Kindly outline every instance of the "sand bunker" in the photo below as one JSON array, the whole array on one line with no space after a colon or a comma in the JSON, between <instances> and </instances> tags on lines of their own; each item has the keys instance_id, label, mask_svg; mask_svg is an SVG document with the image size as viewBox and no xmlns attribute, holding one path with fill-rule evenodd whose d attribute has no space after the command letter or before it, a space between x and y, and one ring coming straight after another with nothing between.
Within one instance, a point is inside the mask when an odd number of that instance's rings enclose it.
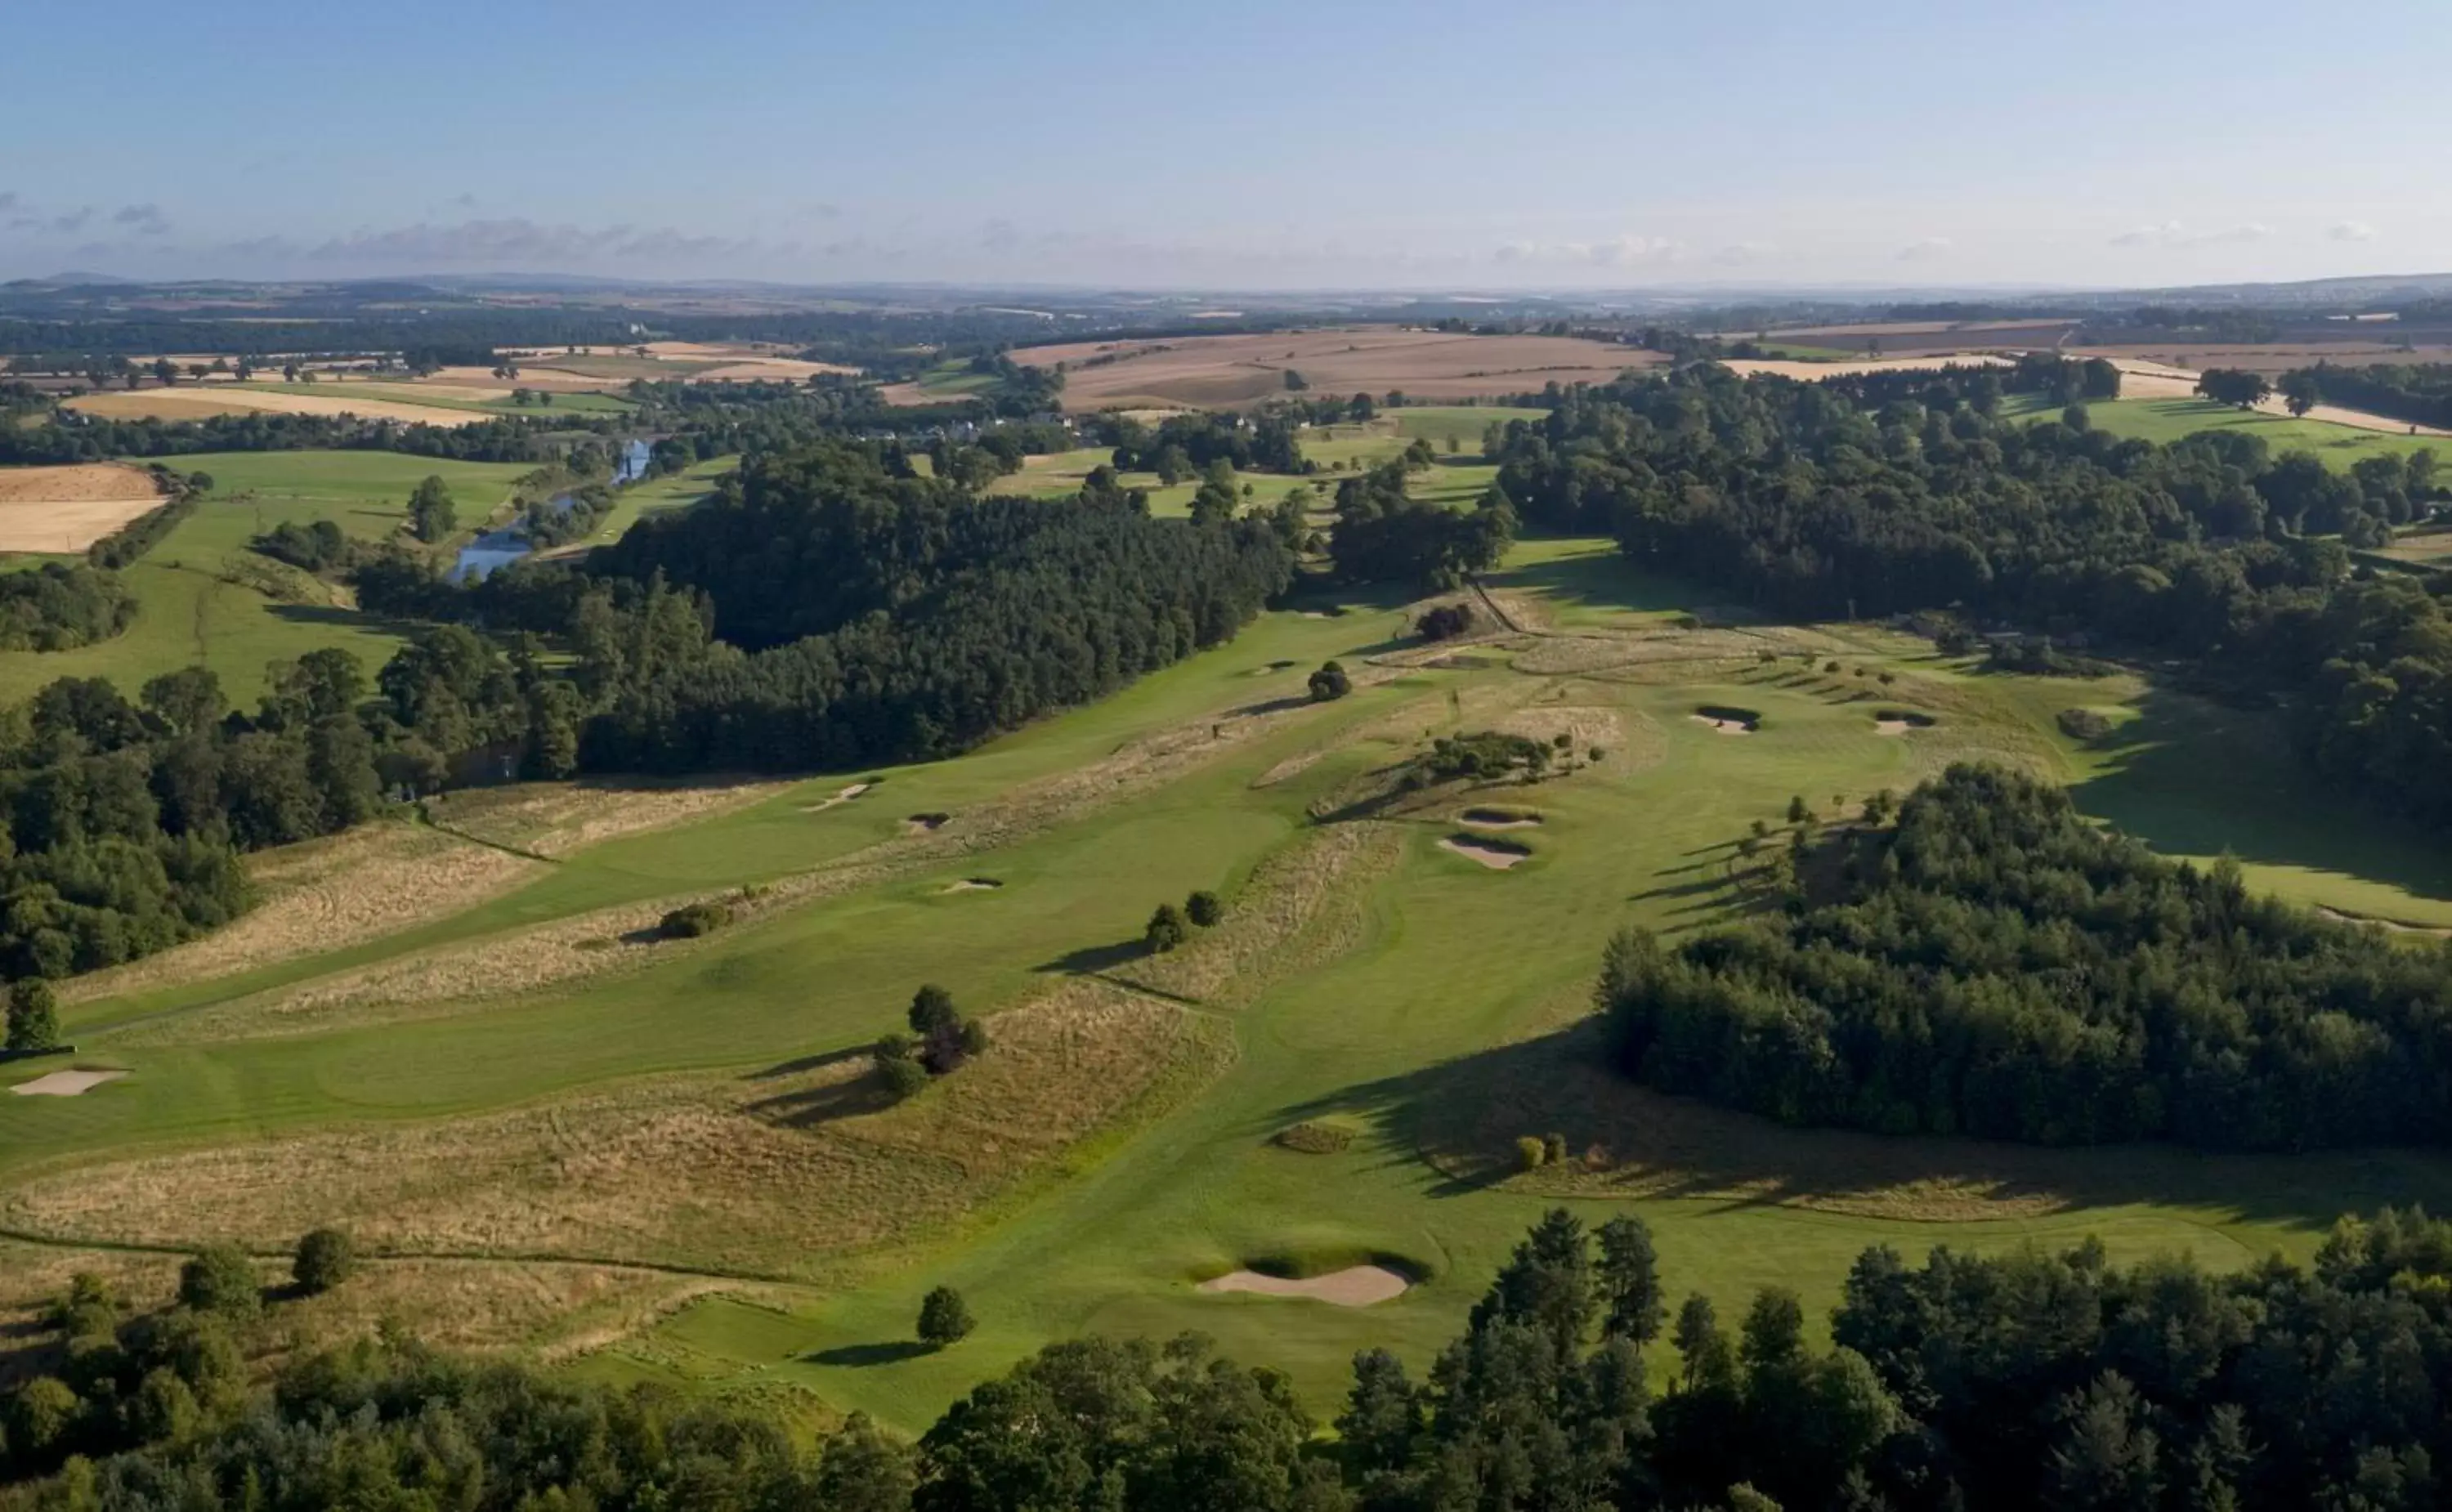
<instances>
[{"instance_id":1,"label":"sand bunker","mask_svg":"<svg viewBox=\"0 0 2452 1512\"><path fill-rule=\"evenodd\" d=\"M1475 828L1499 830L1539 827L1544 821L1539 814L1530 811L1492 808L1470 808L1459 815L1459 822Z\"/></svg>"},{"instance_id":2,"label":"sand bunker","mask_svg":"<svg viewBox=\"0 0 2452 1512\"><path fill-rule=\"evenodd\" d=\"M866 780L850 784L840 789L833 795L818 803L804 806L803 812L812 813L822 812L849 802L870 790L875 784Z\"/></svg>"},{"instance_id":3,"label":"sand bunker","mask_svg":"<svg viewBox=\"0 0 2452 1512\"><path fill-rule=\"evenodd\" d=\"M1710 728L1719 734L1744 736L1755 733L1755 724L1747 721L1720 717L1697 714L1689 717L1693 720Z\"/></svg>"},{"instance_id":4,"label":"sand bunker","mask_svg":"<svg viewBox=\"0 0 2452 1512\"><path fill-rule=\"evenodd\" d=\"M1488 869L1505 871L1530 859L1532 853L1522 847L1470 835L1455 835L1443 838L1437 842L1439 848L1466 857Z\"/></svg>"},{"instance_id":5,"label":"sand bunker","mask_svg":"<svg viewBox=\"0 0 2452 1512\"><path fill-rule=\"evenodd\" d=\"M1199 1284L1197 1290L1212 1293L1244 1292L1275 1297L1304 1297L1346 1306L1364 1306L1393 1299L1410 1288L1412 1282L1404 1275L1385 1266L1365 1264L1309 1278L1294 1279L1267 1275L1248 1269L1238 1269Z\"/></svg>"},{"instance_id":6,"label":"sand bunker","mask_svg":"<svg viewBox=\"0 0 2452 1512\"><path fill-rule=\"evenodd\" d=\"M1932 728L1937 721L1929 716L1910 711L1895 710L1885 710L1876 714L1874 730L1877 735L1892 736L1903 736L1910 731Z\"/></svg>"},{"instance_id":7,"label":"sand bunker","mask_svg":"<svg viewBox=\"0 0 2452 1512\"><path fill-rule=\"evenodd\" d=\"M13 1086L10 1090L18 1096L71 1097L81 1095L94 1087L126 1076L128 1071L113 1070L65 1070L51 1072L39 1078Z\"/></svg>"},{"instance_id":8,"label":"sand bunker","mask_svg":"<svg viewBox=\"0 0 2452 1512\"><path fill-rule=\"evenodd\" d=\"M166 501L148 472L116 464L96 464L0 468L0 551L71 553L80 551L126 523L161 506Z\"/></svg>"},{"instance_id":9,"label":"sand bunker","mask_svg":"<svg viewBox=\"0 0 2452 1512\"><path fill-rule=\"evenodd\" d=\"M970 877L956 880L939 891L946 893L1000 889L1003 884L999 879L984 877Z\"/></svg>"}]
</instances>

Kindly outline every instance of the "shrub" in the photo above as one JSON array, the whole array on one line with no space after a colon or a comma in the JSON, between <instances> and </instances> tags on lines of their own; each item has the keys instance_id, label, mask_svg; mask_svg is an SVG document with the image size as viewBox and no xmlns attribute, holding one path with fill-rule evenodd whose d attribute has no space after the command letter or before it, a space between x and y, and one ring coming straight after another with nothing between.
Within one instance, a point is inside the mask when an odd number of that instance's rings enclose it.
<instances>
[{"instance_id":1,"label":"shrub","mask_svg":"<svg viewBox=\"0 0 2452 1512\"><path fill-rule=\"evenodd\" d=\"M686 905L666 913L660 922L659 933L665 938L691 938L706 935L734 922L734 913L728 906L718 902L704 901Z\"/></svg>"},{"instance_id":2,"label":"shrub","mask_svg":"<svg viewBox=\"0 0 2452 1512\"><path fill-rule=\"evenodd\" d=\"M1304 1153L1326 1154L1339 1152L1350 1147L1355 1136L1351 1129L1335 1125L1304 1121L1281 1130L1274 1138L1275 1143L1285 1149Z\"/></svg>"},{"instance_id":3,"label":"shrub","mask_svg":"<svg viewBox=\"0 0 2452 1512\"><path fill-rule=\"evenodd\" d=\"M880 1051L874 1057L875 1069L881 1082L897 1101L909 1097L925 1086L931 1078L928 1070L912 1054L887 1055Z\"/></svg>"},{"instance_id":4,"label":"shrub","mask_svg":"<svg viewBox=\"0 0 2452 1512\"><path fill-rule=\"evenodd\" d=\"M1343 697L1351 692L1351 678L1339 662L1331 659L1309 677L1308 683L1311 697L1315 701L1329 701Z\"/></svg>"},{"instance_id":5,"label":"shrub","mask_svg":"<svg viewBox=\"0 0 2452 1512\"><path fill-rule=\"evenodd\" d=\"M959 1011L950 992L939 985L924 984L915 993L906 1016L913 1033L924 1040L958 1027L960 1021Z\"/></svg>"},{"instance_id":6,"label":"shrub","mask_svg":"<svg viewBox=\"0 0 2452 1512\"><path fill-rule=\"evenodd\" d=\"M2064 734L2075 739L2087 740L2101 739L2111 732L2111 720L2100 711L2086 708L2071 708L2061 711L2055 720Z\"/></svg>"},{"instance_id":7,"label":"shrub","mask_svg":"<svg viewBox=\"0 0 2452 1512\"><path fill-rule=\"evenodd\" d=\"M1189 936L1189 927L1182 912L1172 903L1161 904L1151 917L1145 929L1144 947L1152 953L1167 953L1184 943Z\"/></svg>"},{"instance_id":8,"label":"shrub","mask_svg":"<svg viewBox=\"0 0 2452 1512\"><path fill-rule=\"evenodd\" d=\"M46 1051L60 1049L61 1041L54 993L49 982L36 977L18 982L8 993L6 1047L9 1051L33 1052Z\"/></svg>"},{"instance_id":9,"label":"shrub","mask_svg":"<svg viewBox=\"0 0 2452 1512\"><path fill-rule=\"evenodd\" d=\"M1562 1133L1552 1132L1544 1137L1544 1160L1546 1164L1564 1164L1569 1158L1568 1141Z\"/></svg>"},{"instance_id":10,"label":"shrub","mask_svg":"<svg viewBox=\"0 0 2452 1512\"><path fill-rule=\"evenodd\" d=\"M975 1018L968 1018L961 1022L959 1031L959 1038L961 1051L966 1058L982 1054L990 1047L991 1039L982 1022Z\"/></svg>"},{"instance_id":11,"label":"shrub","mask_svg":"<svg viewBox=\"0 0 2452 1512\"><path fill-rule=\"evenodd\" d=\"M1519 1137L1514 1143L1519 1170L1529 1171L1536 1169L1544 1164L1549 1156L1547 1143L1539 1137L1527 1135Z\"/></svg>"},{"instance_id":12,"label":"shrub","mask_svg":"<svg viewBox=\"0 0 2452 1512\"><path fill-rule=\"evenodd\" d=\"M1470 603L1458 602L1434 606L1424 613L1416 620L1415 629L1425 639L1436 641L1454 638L1472 633L1475 626L1476 617Z\"/></svg>"},{"instance_id":13,"label":"shrub","mask_svg":"<svg viewBox=\"0 0 2452 1512\"><path fill-rule=\"evenodd\" d=\"M1202 928L1214 927L1223 919L1223 905L1214 893L1204 890L1197 890L1189 894L1184 905L1184 913L1190 923Z\"/></svg>"},{"instance_id":14,"label":"shrub","mask_svg":"<svg viewBox=\"0 0 2452 1512\"><path fill-rule=\"evenodd\" d=\"M974 1329L975 1322L959 1293L948 1286L940 1286L931 1290L922 1301L917 1329L919 1340L936 1348L942 1348L959 1341Z\"/></svg>"},{"instance_id":15,"label":"shrub","mask_svg":"<svg viewBox=\"0 0 2452 1512\"><path fill-rule=\"evenodd\" d=\"M346 1281L354 1271L355 1258L352 1239L345 1230L326 1227L312 1230L301 1238L293 1259L292 1279L302 1292L311 1295L326 1292Z\"/></svg>"},{"instance_id":16,"label":"shrub","mask_svg":"<svg viewBox=\"0 0 2452 1512\"><path fill-rule=\"evenodd\" d=\"M204 1248L181 1266L178 1293L181 1304L199 1312L236 1314L254 1313L261 1306L261 1286L254 1261L235 1247L224 1245Z\"/></svg>"}]
</instances>

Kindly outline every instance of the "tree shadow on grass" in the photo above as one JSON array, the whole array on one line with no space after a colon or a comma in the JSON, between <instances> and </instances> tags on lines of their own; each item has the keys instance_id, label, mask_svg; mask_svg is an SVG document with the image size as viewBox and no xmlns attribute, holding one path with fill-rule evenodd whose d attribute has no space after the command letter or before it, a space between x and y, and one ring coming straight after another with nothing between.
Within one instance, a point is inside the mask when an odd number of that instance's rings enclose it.
<instances>
[{"instance_id":1,"label":"tree shadow on grass","mask_svg":"<svg viewBox=\"0 0 2452 1512\"><path fill-rule=\"evenodd\" d=\"M855 1077L776 1093L748 1103L745 1109L755 1116L789 1129L803 1129L837 1120L880 1112L894 1106L899 1100L880 1075L873 1069Z\"/></svg>"},{"instance_id":2,"label":"tree shadow on grass","mask_svg":"<svg viewBox=\"0 0 2452 1512\"><path fill-rule=\"evenodd\" d=\"M862 1368L900 1364L934 1352L932 1346L917 1341L903 1340L836 1346L812 1353L802 1358L811 1365L852 1368Z\"/></svg>"},{"instance_id":3,"label":"tree shadow on grass","mask_svg":"<svg viewBox=\"0 0 2452 1512\"><path fill-rule=\"evenodd\" d=\"M2100 772L2070 789L2079 807L2167 854L2216 854L2227 851L2244 863L2293 866L2384 883L2424 897L2452 900L2452 850L2322 782L2298 757L2281 719L2271 713L2230 708L2176 690L2149 687L2138 703L2140 717L2115 730L2097 744L2111 754Z\"/></svg>"},{"instance_id":4,"label":"tree shadow on grass","mask_svg":"<svg viewBox=\"0 0 2452 1512\"><path fill-rule=\"evenodd\" d=\"M1561 1132L1576 1159L1529 1179L1527 1191L1545 1196L1675 1198L1718 1203L1731 1209L1778 1207L1939 1225L1979 1220L2014 1221L2150 1204L2194 1208L2217 1222L2252 1222L2320 1233L2343 1212L2417 1203L2441 1211L2452 1199L2452 1154L2392 1149L2290 1155L2201 1153L2169 1144L2050 1148L1933 1136L1887 1136L1842 1129L1791 1128L1690 1098L1664 1096L1617 1074L1608 1063L1602 1024L1593 1017L1552 1035L1492 1050L1270 1112L1265 1129L1335 1115L1371 1121L1389 1135L1395 1164L1421 1161L1428 1196L1461 1196L1516 1177L1515 1140ZM1583 1168L1587 1150L1604 1157L1592 1169Z\"/></svg>"},{"instance_id":5,"label":"tree shadow on grass","mask_svg":"<svg viewBox=\"0 0 2452 1512\"><path fill-rule=\"evenodd\" d=\"M1139 938L1100 945L1083 947L1032 968L1034 972L1042 973L1086 975L1101 973L1139 959L1149 952L1147 946Z\"/></svg>"}]
</instances>

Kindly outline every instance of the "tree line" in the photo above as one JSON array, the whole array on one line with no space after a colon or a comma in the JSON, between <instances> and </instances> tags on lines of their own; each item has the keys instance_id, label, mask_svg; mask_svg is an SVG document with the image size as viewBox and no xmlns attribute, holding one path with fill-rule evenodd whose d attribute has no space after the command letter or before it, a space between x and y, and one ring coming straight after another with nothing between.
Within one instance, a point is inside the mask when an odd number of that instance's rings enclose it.
<instances>
[{"instance_id":1,"label":"tree line","mask_svg":"<svg viewBox=\"0 0 2452 1512\"><path fill-rule=\"evenodd\" d=\"M2307 1267L2274 1258L2227 1275L2172 1256L2119 1267L2097 1242L1982 1258L1937 1247L1917 1267L1885 1246L1857 1256L1821 1348L1793 1292L1761 1288L1730 1327L1699 1292L1673 1306L1648 1227L1622 1215L1592 1230L1554 1209L1517 1245L1456 1336L1419 1376L1387 1349L1361 1351L1328 1439L1280 1372L1222 1358L1207 1339L1060 1341L977 1385L909 1443L858 1414L807 1451L753 1400L589 1384L507 1362L475 1364L427 1349L396 1326L344 1349L291 1360L264 1394L246 1392L236 1343L258 1281L244 1256L199 1257L183 1275L179 1306L125 1320L106 1287L81 1277L55 1311L57 1365L2 1401L11 1505L49 1512L445 1506L490 1512L557 1507L717 1512L1027 1512L1095 1507L1116 1512L1580 1512L1651 1507L1765 1512L1950 1512L1965 1507L2163 1512L2413 1512L2441 1504L2437 1466L2452 1449L2452 1227L2410 1212L2339 1222ZM968 1330L959 1297L939 1287L928 1337L940 1347ZM302 1243L294 1268L324 1275L325 1250Z\"/></svg>"},{"instance_id":2,"label":"tree line","mask_svg":"<svg viewBox=\"0 0 2452 1512\"><path fill-rule=\"evenodd\" d=\"M2212 431L2164 446L2086 429L2081 405L2060 423L2003 422L1977 407L1987 375L1922 375L1917 396L1862 408L1832 388L1700 364L1669 375L1566 393L1544 422L1511 422L1496 439L1500 486L1528 524L1572 533L1610 533L1642 565L1741 595L1765 611L1809 618L1874 617L1941 610L2062 636L2099 638L2187 659L2202 677L2286 706L2302 748L2323 772L2358 777L2358 792L2430 824L2452 823L2452 793L2425 776L2431 752L2452 749L2452 703L2432 693L2452 675L2435 588L2356 569L2345 546L2382 544L2394 525L2421 518L2445 491L2432 452L2364 458L2343 474L2304 450L2275 454L2260 436Z\"/></svg>"},{"instance_id":3,"label":"tree line","mask_svg":"<svg viewBox=\"0 0 2452 1512\"><path fill-rule=\"evenodd\" d=\"M1784 915L1668 945L1635 930L1610 947L1597 994L1618 1067L1660 1090L1709 1098L1787 1123L2073 1145L2170 1138L2206 1149L2285 1149L2452 1141L2452 953L2403 950L2384 936L2246 890L2233 862L2200 870L2086 821L2060 788L2000 768L1959 764L1905 798L1893 828L1837 831L1816 866L1841 874L1827 890L1794 890Z\"/></svg>"},{"instance_id":4,"label":"tree line","mask_svg":"<svg viewBox=\"0 0 2452 1512\"><path fill-rule=\"evenodd\" d=\"M2309 403L2325 403L2362 410L2420 425L2452 429L2452 363L2382 363L2354 367L2320 363L2311 367L2291 370L2279 381L2285 392L2304 393Z\"/></svg>"},{"instance_id":5,"label":"tree line","mask_svg":"<svg viewBox=\"0 0 2452 1512\"><path fill-rule=\"evenodd\" d=\"M49 561L27 571L0 573L0 651L49 652L71 649L104 640L124 631L134 620L138 604L117 574L83 563Z\"/></svg>"}]
</instances>

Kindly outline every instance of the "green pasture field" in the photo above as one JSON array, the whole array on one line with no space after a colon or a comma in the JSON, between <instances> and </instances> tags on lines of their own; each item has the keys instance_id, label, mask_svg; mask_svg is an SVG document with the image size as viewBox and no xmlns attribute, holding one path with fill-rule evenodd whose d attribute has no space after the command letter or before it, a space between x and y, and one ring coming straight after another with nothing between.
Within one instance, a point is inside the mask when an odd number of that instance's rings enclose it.
<instances>
[{"instance_id":1,"label":"green pasture field","mask_svg":"<svg viewBox=\"0 0 2452 1512\"><path fill-rule=\"evenodd\" d=\"M615 395L584 392L553 394L550 405L520 405L508 399L478 401L442 393L431 387L408 383L385 383L378 381L350 381L306 383L250 382L238 387L341 400L352 397L416 404L446 410L521 417L544 417L564 413L596 416L631 413L637 406L630 401Z\"/></svg>"},{"instance_id":2,"label":"green pasture field","mask_svg":"<svg viewBox=\"0 0 2452 1512\"><path fill-rule=\"evenodd\" d=\"M2092 427L2118 437L2167 443L2204 432L2241 431L2263 439L2276 456L2290 450L2311 451L2336 469L2345 471L2365 457L2384 455L2403 457L2422 450L2432 450L2443 463L2452 464L2452 440L2364 429L2337 422L2248 411L2198 399L2123 399L2090 403L2086 407ZM2002 414L2014 418L2023 415L2056 418L2064 407L2034 395L2018 395L2004 401Z\"/></svg>"},{"instance_id":3,"label":"green pasture field","mask_svg":"<svg viewBox=\"0 0 2452 1512\"><path fill-rule=\"evenodd\" d=\"M509 496L512 481L532 469L524 464L475 463L354 450L201 454L174 459L182 472L208 472L216 486L197 509L125 575L141 606L135 622L122 635L94 645L59 653L0 652L0 705L20 701L49 681L68 676L109 677L130 696L150 677L192 664L212 667L234 700L248 703L261 692L266 663L328 645L345 645L373 668L388 658L402 638L395 627L317 597L310 581L247 550L248 539L281 522L332 519L352 536L378 540L405 523L406 498L423 478L439 474L452 485L464 521L475 521ZM258 581L290 582L303 598L284 602L264 592Z\"/></svg>"},{"instance_id":4,"label":"green pasture field","mask_svg":"<svg viewBox=\"0 0 2452 1512\"><path fill-rule=\"evenodd\" d=\"M1230 992L1179 1005L1233 1036L1235 1059L1182 1101L1092 1139L1018 1187L884 1248L819 1260L752 1296L712 1295L575 1369L711 1387L789 1384L911 1430L973 1384L1050 1340L1078 1333L1211 1333L1230 1354L1288 1368L1314 1410L1332 1410L1355 1349L1385 1345L1424 1366L1524 1229L1559 1197L1481 1161L1515 1133L1606 1145L1647 1178L1632 1196L1568 1199L1590 1221L1631 1208L1653 1226L1668 1285L1737 1309L1757 1285L1792 1286L1824 1316L1854 1254L1870 1244L1983 1249L2101 1235L2122 1260L2183 1248L2218 1267L2311 1251L2341 1209L2452 1197L2452 1160L2394 1152L2300 1158L2016 1150L1945 1140L1852 1146L1651 1098L1589 1072L1587 1000L1602 944L1629 921L1674 932L1726 923L1745 907L1726 873L1736 838L1800 795L1827 814L1973 755L2021 761L2070 785L2081 806L2178 854L2237 854L2254 882L2355 913L2452 923L2452 871L2430 847L2301 782L2273 727L2124 677L2076 680L2003 676L1870 625L1680 627L1712 599L1629 570L1605 540L1525 540L1487 584L1548 628L1509 645L1464 645L1434 666L1375 661L1407 649L1410 607L1392 599L1302 602L1098 705L1052 717L949 762L814 778L757 806L577 851L522 889L380 941L69 1010L80 1052L133 1073L75 1099L0 1099L0 1195L39 1172L319 1128L419 1126L693 1071L754 1077L863 1046L895 1026L914 986L934 979L983 1012L1071 975L1124 972L1153 905L1210 887L1236 906L1365 778L1442 733L1571 716L1602 756L1561 777L1477 796L1539 810L1526 863L1499 873L1441 848L1465 799L1363 819L1382 849L1322 901L1320 952L1245 1001ZM774 882L895 840L913 813L963 814L1161 735L1191 745L1158 785L1070 812L1042 830L745 923L636 970L515 997L274 1035L181 1041L177 1027L252 992L695 888ZM1332 1265L1373 1253L1403 1258L1424 1281L1373 1308L1198 1292L1196 1281L1264 1255ZM1856 1201L1866 1180L1841 1152L1869 1147L1921 1175L2051 1197L1983 1217ZM977 1335L936 1355L904 1348L923 1291L955 1285L981 1322ZM1343 1152L1302 1155L1271 1143L1290 1124L1324 1117L1360 1131ZM1351 697L1306 704L1303 678L1330 656L1365 674ZM2064 737L2054 716L2078 704L2112 713L2113 733L2090 746ZM709 1231L692 1263L723 1273L750 1236ZM1755 734L1725 736L1692 717L1704 705L1755 710ZM1900 704L1928 710L1931 727L1884 736L1874 713ZM1263 711L1275 720L1247 740L1217 740L1223 722ZM812 808L856 776L880 782L851 802ZM947 894L949 878L985 874L1000 889Z\"/></svg>"}]
</instances>

